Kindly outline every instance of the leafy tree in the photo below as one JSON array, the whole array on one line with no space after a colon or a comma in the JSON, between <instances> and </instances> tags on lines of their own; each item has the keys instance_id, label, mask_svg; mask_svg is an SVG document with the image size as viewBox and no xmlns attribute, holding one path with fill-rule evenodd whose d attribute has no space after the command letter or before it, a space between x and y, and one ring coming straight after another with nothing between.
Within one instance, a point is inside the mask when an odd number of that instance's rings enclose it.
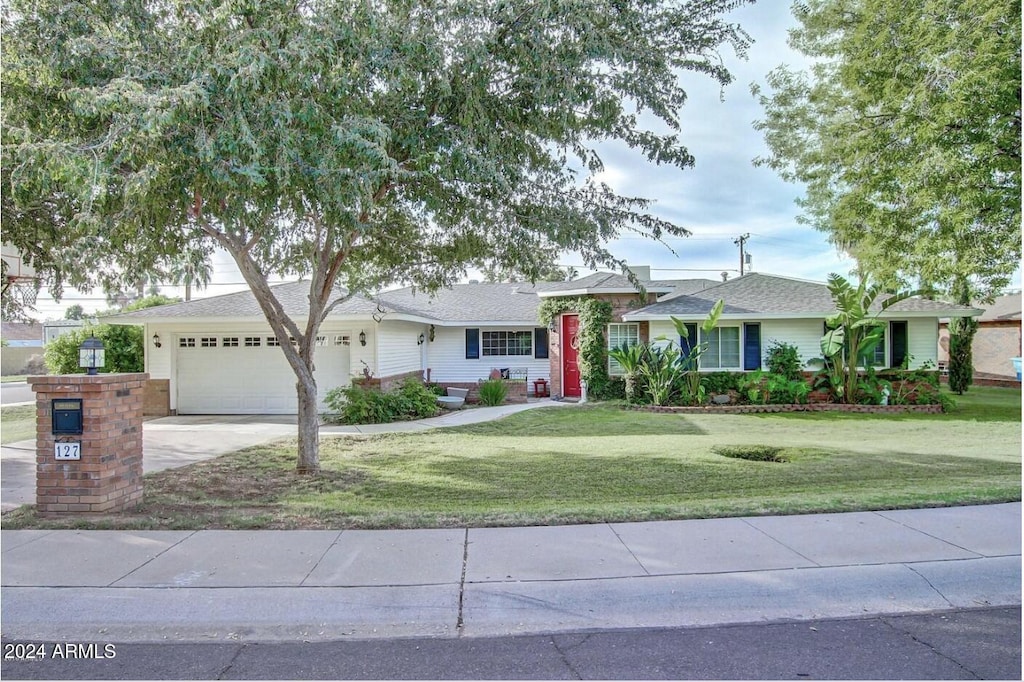
<instances>
[{"instance_id":1,"label":"leafy tree","mask_svg":"<svg viewBox=\"0 0 1024 682\"><path fill-rule=\"evenodd\" d=\"M85 316L84 310L81 304L75 304L68 307L65 312L64 319L67 320L82 320Z\"/></svg>"},{"instance_id":2,"label":"leafy tree","mask_svg":"<svg viewBox=\"0 0 1024 682\"><path fill-rule=\"evenodd\" d=\"M509 282L568 281L572 279L573 268L561 268L557 263L559 254L557 249L551 248L529 254L530 263L528 268L521 270L515 267L503 267L495 263L481 264L485 282Z\"/></svg>"},{"instance_id":3,"label":"leafy tree","mask_svg":"<svg viewBox=\"0 0 1024 682\"><path fill-rule=\"evenodd\" d=\"M209 261L208 254L202 251L190 251L171 257L168 261L165 271L171 283L184 286L184 301L191 301L192 287L203 288L209 284L212 276L212 267Z\"/></svg>"},{"instance_id":4,"label":"leafy tree","mask_svg":"<svg viewBox=\"0 0 1024 682\"><path fill-rule=\"evenodd\" d=\"M971 288L984 297L1004 288L1021 260L1021 3L1008 0L937 0L907 3L900 0L803 0L792 5L800 25L791 32L790 45L815 61L809 73L781 66L766 77L772 94L760 96L766 117L754 126L764 132L771 154L754 162L777 170L784 179L805 183L802 221L828 233L832 241L857 259L861 269L892 290L910 285L950 292L958 304L970 304L964 293ZM951 358L951 369L966 357Z\"/></svg>"},{"instance_id":5,"label":"leafy tree","mask_svg":"<svg viewBox=\"0 0 1024 682\"><path fill-rule=\"evenodd\" d=\"M949 370L948 377L950 390L962 395L968 390L973 381L973 341L978 328L978 322L976 318L970 317L951 318L949 325ZM970 301L972 297L970 287L962 281L957 284L969 290L954 292L954 299Z\"/></svg>"},{"instance_id":6,"label":"leafy tree","mask_svg":"<svg viewBox=\"0 0 1024 682\"><path fill-rule=\"evenodd\" d=\"M689 168L694 160L675 134L686 95L677 78L681 71L700 72L725 85L731 79L717 55L724 45L743 52L748 36L720 17L744 0L506 3L457 1L331 0L218 3L201 0L96 0L70 4L53 0L11 0L3 9L3 200L5 237L19 247L38 243L36 268L46 270L54 282L116 278L112 273L145 272L165 257L218 245L231 254L274 331L298 382L298 471L318 472L317 392L313 373L315 340L321 323L345 297L399 280L430 290L457 280L470 264L484 262L532 273L534 254L553 248L578 252L588 267L625 265L602 245L625 230L657 239L687 232L648 213L645 199L619 196L592 177L604 167L594 145L619 139L654 163ZM267 283L269 275L299 275L309 280L309 312L299 320L286 316Z\"/></svg>"},{"instance_id":7,"label":"leafy tree","mask_svg":"<svg viewBox=\"0 0 1024 682\"><path fill-rule=\"evenodd\" d=\"M44 351L44 360L48 369L51 374L67 374L86 373L85 369L79 367L79 347L86 338L94 336L103 342L105 349L105 365L99 371L103 373L140 372L144 371L143 327L116 325L89 326L64 334L49 342Z\"/></svg>"}]
</instances>

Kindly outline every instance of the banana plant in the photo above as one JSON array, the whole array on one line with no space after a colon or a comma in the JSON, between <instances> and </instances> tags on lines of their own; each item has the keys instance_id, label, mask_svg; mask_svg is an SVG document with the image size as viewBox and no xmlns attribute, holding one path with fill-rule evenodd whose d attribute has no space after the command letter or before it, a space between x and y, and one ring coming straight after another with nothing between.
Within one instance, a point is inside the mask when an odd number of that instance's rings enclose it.
<instances>
[{"instance_id":1,"label":"banana plant","mask_svg":"<svg viewBox=\"0 0 1024 682\"><path fill-rule=\"evenodd\" d=\"M896 303L921 293L920 291L907 291L888 297L874 310L875 303L885 290L878 283L869 283L867 276L862 276L857 288L838 274L829 274L828 287L836 307L836 312L825 319L826 333L821 337L820 348L833 377L833 388L840 401L853 404L857 402L859 360L871 354L884 337L885 321L880 318L881 313Z\"/></svg>"},{"instance_id":2,"label":"banana plant","mask_svg":"<svg viewBox=\"0 0 1024 682\"><path fill-rule=\"evenodd\" d=\"M691 344L688 354L681 361L686 385L690 402L696 404L702 403L704 398L703 391L704 387L700 385L699 358L707 349L709 344L705 341ZM724 308L724 300L719 299L701 324L701 330L705 338L714 330L717 325ZM684 321L672 316L671 320L679 337L689 339L689 334Z\"/></svg>"}]
</instances>

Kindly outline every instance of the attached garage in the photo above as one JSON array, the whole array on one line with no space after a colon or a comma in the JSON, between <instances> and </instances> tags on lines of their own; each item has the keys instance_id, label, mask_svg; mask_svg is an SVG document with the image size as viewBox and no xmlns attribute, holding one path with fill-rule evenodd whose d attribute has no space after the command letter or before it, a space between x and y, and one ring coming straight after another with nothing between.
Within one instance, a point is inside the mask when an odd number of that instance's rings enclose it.
<instances>
[{"instance_id":1,"label":"attached garage","mask_svg":"<svg viewBox=\"0 0 1024 682\"><path fill-rule=\"evenodd\" d=\"M274 335L249 332L186 333L178 335L174 340L177 405L177 414L297 414L296 378ZM314 356L320 409L325 410L324 397L329 390L348 382L350 374L350 348L347 335L331 334L319 337Z\"/></svg>"}]
</instances>

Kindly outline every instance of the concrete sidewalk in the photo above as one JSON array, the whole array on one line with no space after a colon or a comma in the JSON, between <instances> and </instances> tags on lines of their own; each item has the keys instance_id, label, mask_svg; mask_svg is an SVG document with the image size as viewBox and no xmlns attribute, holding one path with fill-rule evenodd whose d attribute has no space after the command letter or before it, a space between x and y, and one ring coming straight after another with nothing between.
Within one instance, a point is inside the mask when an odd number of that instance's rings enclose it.
<instances>
[{"instance_id":1,"label":"concrete sidewalk","mask_svg":"<svg viewBox=\"0 0 1024 682\"><path fill-rule=\"evenodd\" d=\"M454 637L672 626L694 626L922 612L963 607L1021 604L1021 503L919 510L552 527L369 531L2 531L3 637L20 640L137 641L298 641L423 636Z\"/></svg>"}]
</instances>

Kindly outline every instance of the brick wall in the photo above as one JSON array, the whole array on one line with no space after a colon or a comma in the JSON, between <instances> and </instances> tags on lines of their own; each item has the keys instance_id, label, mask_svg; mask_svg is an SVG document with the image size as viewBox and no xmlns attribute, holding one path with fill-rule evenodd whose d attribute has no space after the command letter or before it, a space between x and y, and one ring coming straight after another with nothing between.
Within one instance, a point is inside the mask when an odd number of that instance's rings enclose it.
<instances>
[{"instance_id":1,"label":"brick wall","mask_svg":"<svg viewBox=\"0 0 1024 682\"><path fill-rule=\"evenodd\" d=\"M144 388L148 374L67 375L30 377L29 382L36 394L37 424L37 477L36 496L37 512L44 516L61 516L87 513L112 513L132 508L140 502L143 494L142 461ZM52 399L82 398L83 433L79 435L55 436L52 432ZM81 444L81 460L55 460L54 443L78 440Z\"/></svg>"},{"instance_id":2,"label":"brick wall","mask_svg":"<svg viewBox=\"0 0 1024 682\"><path fill-rule=\"evenodd\" d=\"M516 381L507 381L508 391L505 402L510 404L527 402L529 386L526 382ZM449 387L467 389L469 390L465 402L474 404L479 402L479 382L439 382L439 385L446 389Z\"/></svg>"},{"instance_id":3,"label":"brick wall","mask_svg":"<svg viewBox=\"0 0 1024 682\"><path fill-rule=\"evenodd\" d=\"M999 376L1015 379L1015 372L1010 358L1021 356L1022 349L1021 322L1012 320L985 322L980 323L972 345L973 358L975 371L981 374ZM948 363L949 355L948 348L949 334L947 325L943 324L939 330L939 342L938 361Z\"/></svg>"},{"instance_id":4,"label":"brick wall","mask_svg":"<svg viewBox=\"0 0 1024 682\"><path fill-rule=\"evenodd\" d=\"M382 377L378 380L380 391L388 392L399 387L402 382L409 378L413 378L422 381L423 377L423 372L419 370L418 370Z\"/></svg>"},{"instance_id":5,"label":"brick wall","mask_svg":"<svg viewBox=\"0 0 1024 682\"><path fill-rule=\"evenodd\" d=\"M143 416L163 417L171 415L169 389L169 379L150 379L145 384L143 390Z\"/></svg>"}]
</instances>

